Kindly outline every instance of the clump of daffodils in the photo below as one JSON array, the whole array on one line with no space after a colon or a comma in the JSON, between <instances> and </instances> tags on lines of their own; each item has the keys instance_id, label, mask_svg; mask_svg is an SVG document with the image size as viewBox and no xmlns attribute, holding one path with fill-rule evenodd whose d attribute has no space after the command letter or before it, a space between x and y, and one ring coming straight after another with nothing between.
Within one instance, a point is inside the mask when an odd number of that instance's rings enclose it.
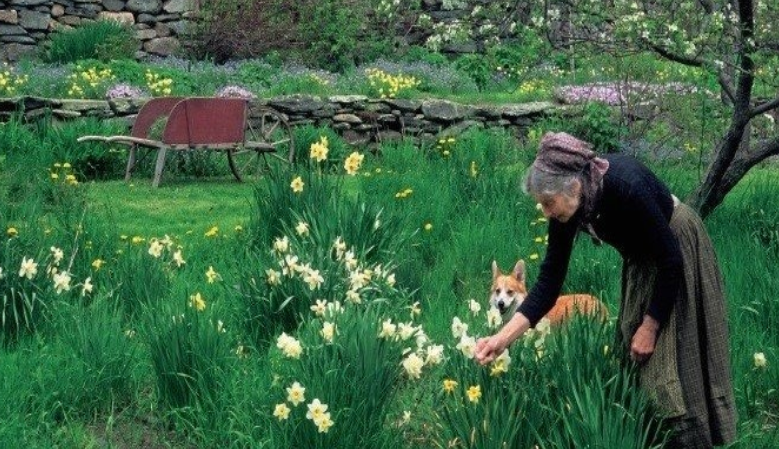
<instances>
[{"instance_id":1,"label":"clump of daffodils","mask_svg":"<svg viewBox=\"0 0 779 449\"><path fill-rule=\"evenodd\" d=\"M28 75L19 75L15 74L8 64L4 62L2 65L2 71L0 71L0 96L12 96L16 95L21 87L28 82L29 78Z\"/></svg>"},{"instance_id":2,"label":"clump of daffodils","mask_svg":"<svg viewBox=\"0 0 779 449\"><path fill-rule=\"evenodd\" d=\"M300 359L303 349L300 341L289 335L283 332L278 338L277 341L277 347L282 350L282 353L289 358Z\"/></svg>"},{"instance_id":3,"label":"clump of daffodils","mask_svg":"<svg viewBox=\"0 0 779 449\"><path fill-rule=\"evenodd\" d=\"M319 398L314 398L310 403L306 404L306 419L311 420L320 433L327 433L334 423L328 410L329 406L321 401ZM305 395L306 389L299 382L295 381L291 386L286 388L287 395L286 399L294 408L306 401ZM285 402L274 405L273 416L280 421L287 421L290 417L292 410Z\"/></svg>"},{"instance_id":4,"label":"clump of daffodils","mask_svg":"<svg viewBox=\"0 0 779 449\"><path fill-rule=\"evenodd\" d=\"M69 97L76 98L103 98L107 89L107 85L116 78L109 68L99 68L95 66L87 67L76 65L73 73L68 78L70 81L70 86L67 93Z\"/></svg>"},{"instance_id":5,"label":"clump of daffodils","mask_svg":"<svg viewBox=\"0 0 779 449\"><path fill-rule=\"evenodd\" d=\"M444 158L450 157L456 143L456 139L450 136L448 137L443 137L438 140L436 145L436 149Z\"/></svg>"},{"instance_id":6,"label":"clump of daffodils","mask_svg":"<svg viewBox=\"0 0 779 449\"><path fill-rule=\"evenodd\" d=\"M53 164L49 171L49 175L50 179L53 183L68 186L75 186L79 184L71 164L67 162L61 163L58 162Z\"/></svg>"},{"instance_id":7,"label":"clump of daffodils","mask_svg":"<svg viewBox=\"0 0 779 449\"><path fill-rule=\"evenodd\" d=\"M161 75L150 70L146 70L145 76L147 87L153 96L164 96L172 94L173 80L170 78L166 78Z\"/></svg>"},{"instance_id":8,"label":"clump of daffodils","mask_svg":"<svg viewBox=\"0 0 779 449\"><path fill-rule=\"evenodd\" d=\"M69 292L75 287L80 287L80 293L82 297L93 292L94 287L90 276L78 283L74 280L74 276L69 267L62 267L66 264L65 253L61 248L51 245L48 255L38 262L34 257L23 256L19 264L18 277L21 281L34 283L41 288L41 281L48 281L55 294L60 295L64 293ZM0 279L5 279L8 275L4 269L0 266Z\"/></svg>"},{"instance_id":9,"label":"clump of daffodils","mask_svg":"<svg viewBox=\"0 0 779 449\"><path fill-rule=\"evenodd\" d=\"M422 82L413 76L405 76L401 74L393 75L376 68L370 68L365 71L371 87L378 95L381 99L391 98L395 98L400 94L418 87Z\"/></svg>"}]
</instances>

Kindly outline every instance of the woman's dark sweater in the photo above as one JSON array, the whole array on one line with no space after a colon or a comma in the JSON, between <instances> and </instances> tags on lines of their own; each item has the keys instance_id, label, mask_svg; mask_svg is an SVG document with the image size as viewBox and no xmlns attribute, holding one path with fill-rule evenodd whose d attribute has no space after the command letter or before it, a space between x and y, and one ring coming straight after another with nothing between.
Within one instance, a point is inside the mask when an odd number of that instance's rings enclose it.
<instances>
[{"instance_id":1,"label":"woman's dark sweater","mask_svg":"<svg viewBox=\"0 0 779 449\"><path fill-rule=\"evenodd\" d=\"M602 157L609 161L609 168L604 176L601 194L595 205L592 226L598 238L616 248L624 259L641 260L655 263L658 271L654 295L650 300L646 313L664 325L669 316L682 279L682 257L679 245L669 226L674 207L673 200L669 190L649 169L633 157L622 155L607 155ZM518 309L534 326L553 306L560 293L567 271L574 239L581 229L581 209L566 223L550 220L548 230L548 246L536 283Z\"/></svg>"}]
</instances>

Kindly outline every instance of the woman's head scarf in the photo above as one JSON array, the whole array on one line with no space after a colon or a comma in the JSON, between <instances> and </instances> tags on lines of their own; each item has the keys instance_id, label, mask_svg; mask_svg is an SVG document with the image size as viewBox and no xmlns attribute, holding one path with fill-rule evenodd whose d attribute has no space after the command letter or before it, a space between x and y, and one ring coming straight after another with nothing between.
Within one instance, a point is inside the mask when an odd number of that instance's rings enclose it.
<instances>
[{"instance_id":1,"label":"woman's head scarf","mask_svg":"<svg viewBox=\"0 0 779 449\"><path fill-rule=\"evenodd\" d=\"M533 169L539 171L553 175L566 176L573 175L578 176L582 183L582 223L594 237L595 234L591 224L593 219L595 204L600 194L603 176L608 170L609 162L602 158L597 157L590 144L566 133L555 133L549 132L542 137L538 153L536 158L532 165Z\"/></svg>"}]
</instances>

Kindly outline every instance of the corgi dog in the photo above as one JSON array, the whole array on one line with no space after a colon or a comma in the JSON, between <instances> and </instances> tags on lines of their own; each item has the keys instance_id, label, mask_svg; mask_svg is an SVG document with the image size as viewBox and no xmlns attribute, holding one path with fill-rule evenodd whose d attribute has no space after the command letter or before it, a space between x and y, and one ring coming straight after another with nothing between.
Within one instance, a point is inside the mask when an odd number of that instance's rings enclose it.
<instances>
[{"instance_id":1,"label":"corgi dog","mask_svg":"<svg viewBox=\"0 0 779 449\"><path fill-rule=\"evenodd\" d=\"M525 282L525 264L523 260L519 260L510 274L503 274L494 260L492 264L492 284L489 302L491 307L497 308L501 315L504 323L511 319L527 294ZM561 324L575 312L593 316L603 319L608 318L608 311L605 305L597 298L588 294L570 294L559 296L553 308L544 317L549 319L551 325Z\"/></svg>"}]
</instances>

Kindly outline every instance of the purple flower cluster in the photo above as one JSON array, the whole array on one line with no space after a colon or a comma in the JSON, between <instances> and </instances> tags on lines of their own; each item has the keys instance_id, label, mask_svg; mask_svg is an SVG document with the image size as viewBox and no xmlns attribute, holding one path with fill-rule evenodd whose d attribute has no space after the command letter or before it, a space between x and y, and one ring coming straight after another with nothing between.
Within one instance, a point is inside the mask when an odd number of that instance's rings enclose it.
<instances>
[{"instance_id":1,"label":"purple flower cluster","mask_svg":"<svg viewBox=\"0 0 779 449\"><path fill-rule=\"evenodd\" d=\"M215 95L216 97L225 98L241 98L249 100L255 99L256 95L247 89L240 86L234 85L229 85L218 89Z\"/></svg>"},{"instance_id":2,"label":"purple flower cluster","mask_svg":"<svg viewBox=\"0 0 779 449\"><path fill-rule=\"evenodd\" d=\"M644 99L657 98L664 95L671 94L685 95L699 92L697 87L676 82L663 84L656 84L636 82L604 82L600 83L593 83L577 86L563 86L555 90L555 96L561 103L573 104L591 101L600 102L610 105L620 105L625 104L631 99L637 98Z\"/></svg>"},{"instance_id":3,"label":"purple flower cluster","mask_svg":"<svg viewBox=\"0 0 779 449\"><path fill-rule=\"evenodd\" d=\"M106 99L135 99L149 97L151 96L141 88L125 83L120 83L108 89L106 93Z\"/></svg>"}]
</instances>

